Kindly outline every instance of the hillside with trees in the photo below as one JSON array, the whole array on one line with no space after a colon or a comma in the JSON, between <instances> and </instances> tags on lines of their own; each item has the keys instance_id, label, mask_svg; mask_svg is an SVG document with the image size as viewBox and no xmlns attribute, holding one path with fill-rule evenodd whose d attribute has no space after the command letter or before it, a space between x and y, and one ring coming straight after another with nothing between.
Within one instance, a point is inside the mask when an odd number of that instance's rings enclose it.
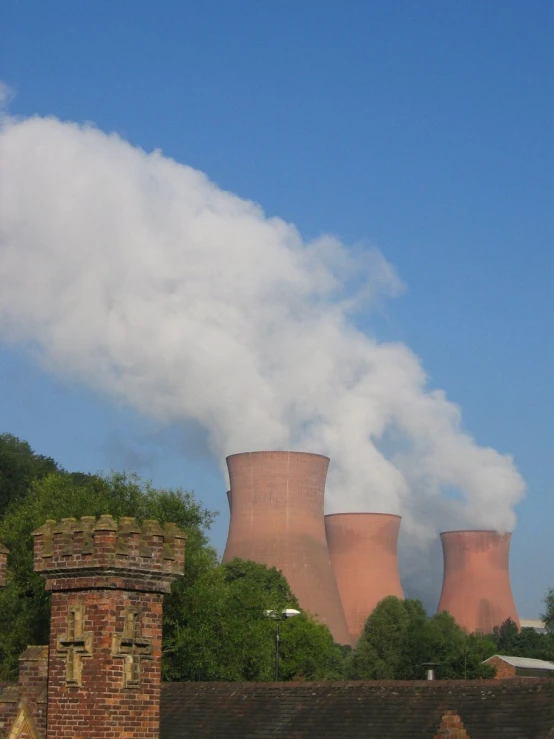
<instances>
[{"instance_id":1,"label":"hillside with trees","mask_svg":"<svg viewBox=\"0 0 554 739\"><path fill-rule=\"evenodd\" d=\"M275 623L265 616L265 611L300 607L284 576L274 568L239 560L220 565L215 550L209 545L208 532L216 513L206 509L193 493L180 490L161 490L132 474L91 475L64 471L53 459L35 454L28 444L6 433L0 436L0 539L10 550L8 584L0 592L0 680L15 680L19 655L28 644L47 644L49 625L49 597L41 577L32 571L32 532L46 520L108 513L116 517L133 516L140 521L150 518L176 523L187 532L186 575L175 583L164 607L163 675L166 680L193 680L266 681L274 678ZM446 612L428 616L419 600L385 598L368 619L356 650L335 644L328 629L305 613L280 625L280 680L415 679L424 677L426 663L437 663L437 678L477 679L491 676L494 670L481 662L495 653L554 660L554 588L545 595L545 620L550 633L541 635L530 629L519 630L509 621L490 635L466 634Z\"/></svg>"}]
</instances>

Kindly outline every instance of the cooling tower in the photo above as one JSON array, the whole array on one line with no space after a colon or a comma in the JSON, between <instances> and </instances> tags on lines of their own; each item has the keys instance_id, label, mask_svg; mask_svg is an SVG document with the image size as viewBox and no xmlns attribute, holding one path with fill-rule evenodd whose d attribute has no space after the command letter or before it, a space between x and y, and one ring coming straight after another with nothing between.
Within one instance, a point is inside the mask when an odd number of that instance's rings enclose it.
<instances>
[{"instance_id":1,"label":"cooling tower","mask_svg":"<svg viewBox=\"0 0 554 739\"><path fill-rule=\"evenodd\" d=\"M350 640L337 586L331 565L326 538L323 512L325 483L329 459L319 455L295 452L253 452L233 455L227 458L232 494L231 517L227 543L223 558L224 563L236 557L247 559L281 569L302 607L328 626L336 643L349 644Z\"/></svg>"},{"instance_id":2,"label":"cooling tower","mask_svg":"<svg viewBox=\"0 0 554 739\"><path fill-rule=\"evenodd\" d=\"M403 593L398 570L397 545L401 518L395 515L367 513L342 513L325 515L325 525L330 556L353 646L357 642L367 619L379 601L387 596L392 595L402 598Z\"/></svg>"},{"instance_id":3,"label":"cooling tower","mask_svg":"<svg viewBox=\"0 0 554 739\"><path fill-rule=\"evenodd\" d=\"M491 633L494 627L501 624L509 618L519 625L519 620L511 589L509 573L509 551L511 534L492 531L453 531L441 533L444 558L444 578L438 611L447 610L463 628L470 632Z\"/></svg>"}]
</instances>

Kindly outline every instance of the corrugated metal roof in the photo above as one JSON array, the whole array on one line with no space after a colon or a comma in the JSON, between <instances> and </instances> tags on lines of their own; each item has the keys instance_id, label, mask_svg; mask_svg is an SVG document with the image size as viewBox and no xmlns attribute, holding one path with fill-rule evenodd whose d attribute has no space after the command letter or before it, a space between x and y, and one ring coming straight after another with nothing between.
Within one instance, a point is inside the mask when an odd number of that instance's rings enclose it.
<instances>
[{"instance_id":1,"label":"corrugated metal roof","mask_svg":"<svg viewBox=\"0 0 554 739\"><path fill-rule=\"evenodd\" d=\"M496 657L515 667L531 669L541 669L554 671L554 662L531 658L506 656L504 655L493 655ZM494 658L492 657L484 661L485 663Z\"/></svg>"}]
</instances>

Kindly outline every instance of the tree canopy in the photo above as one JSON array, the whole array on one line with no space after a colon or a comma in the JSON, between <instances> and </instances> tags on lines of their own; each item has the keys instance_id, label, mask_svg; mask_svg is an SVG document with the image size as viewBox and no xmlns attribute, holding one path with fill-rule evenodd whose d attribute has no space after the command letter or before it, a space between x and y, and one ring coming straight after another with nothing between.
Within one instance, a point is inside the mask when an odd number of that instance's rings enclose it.
<instances>
[{"instance_id":1,"label":"tree canopy","mask_svg":"<svg viewBox=\"0 0 554 739\"><path fill-rule=\"evenodd\" d=\"M141 521L152 517L163 523L173 521L187 532L185 576L175 583L164 607L163 672L165 679L210 680L270 680L274 673L274 647L275 623L263 615L265 611L299 606L284 576L274 568L239 560L220 565L215 550L209 545L207 533L216 514L206 509L192 493L179 490L159 490L134 475L115 473L104 476L67 473L51 460L34 465L34 455L28 446L11 437L2 437L10 448L20 451L25 461L18 468L9 462L8 467L22 471L9 477L18 493L13 495L0 518L0 539L10 550L8 584L0 593L0 679L15 678L19 655L28 644L47 643L49 626L49 594L45 592L43 578L33 571L32 532L48 518L57 519L109 513L115 517L132 516ZM342 675L342 651L333 641L328 629L303 614L281 626L281 679L315 679L338 678Z\"/></svg>"},{"instance_id":2,"label":"tree canopy","mask_svg":"<svg viewBox=\"0 0 554 739\"><path fill-rule=\"evenodd\" d=\"M18 657L28 644L47 644L49 627L49 598L41 576L33 572L32 531L49 519L107 514L176 523L187 532L185 576L174 583L171 594L165 597L162 671L165 680L273 680L275 665L275 622L264 614L268 611L281 612L285 607L301 608L284 575L274 568L238 559L220 565L216 551L209 545L208 532L216 513L207 510L191 491L158 489L133 474L92 475L66 472L54 460L35 454L28 444L6 433L0 436L0 541L10 549L7 587L0 589L0 680L16 678ZM436 663L438 679L491 677L495 670L482 662L495 653L554 660L554 589L549 589L544 597L547 634L539 634L532 629L519 629L508 620L490 635L466 634L446 611L429 617L420 601L385 597L369 617L355 650L335 644L327 627L315 622L306 612L280 624L280 679L287 680L364 679L423 679L427 663Z\"/></svg>"},{"instance_id":3,"label":"tree canopy","mask_svg":"<svg viewBox=\"0 0 554 739\"><path fill-rule=\"evenodd\" d=\"M543 602L544 602L546 610L542 615L546 628L549 633L554 635L554 588L549 588L545 595Z\"/></svg>"},{"instance_id":4,"label":"tree canopy","mask_svg":"<svg viewBox=\"0 0 554 739\"><path fill-rule=\"evenodd\" d=\"M28 443L19 439L8 433L0 434L0 517L3 515L9 504L23 497L27 492L32 481L58 470L58 466L53 459L35 454Z\"/></svg>"},{"instance_id":5,"label":"tree canopy","mask_svg":"<svg viewBox=\"0 0 554 739\"><path fill-rule=\"evenodd\" d=\"M526 657L550 661L554 661L554 633L546 634L539 633L532 628L522 628L520 631L514 622L508 619L499 627L495 628L492 638L496 646L496 653L519 657ZM548 598L548 590L545 600Z\"/></svg>"},{"instance_id":6,"label":"tree canopy","mask_svg":"<svg viewBox=\"0 0 554 739\"><path fill-rule=\"evenodd\" d=\"M348 671L350 679L421 679L425 677L426 666L430 663L436 665L437 677L445 679L470 679L493 676L495 670L480 663L494 653L494 643L489 639L475 635L467 635L448 613L440 612L429 618L420 600L405 599L405 601L391 595L380 602L368 619L361 637L349 660Z\"/></svg>"}]
</instances>

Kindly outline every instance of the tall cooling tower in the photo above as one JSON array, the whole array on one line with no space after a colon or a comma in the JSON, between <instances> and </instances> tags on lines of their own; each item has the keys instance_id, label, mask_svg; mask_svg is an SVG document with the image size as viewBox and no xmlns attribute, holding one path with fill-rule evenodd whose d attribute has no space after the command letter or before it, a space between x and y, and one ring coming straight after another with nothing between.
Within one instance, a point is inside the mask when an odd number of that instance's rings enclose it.
<instances>
[{"instance_id":1,"label":"tall cooling tower","mask_svg":"<svg viewBox=\"0 0 554 739\"><path fill-rule=\"evenodd\" d=\"M403 593L398 570L397 545L401 518L395 515L367 513L342 513L325 515L325 525L331 560L340 594L351 638L352 644L356 643L362 632L365 622L379 601L390 594L402 598Z\"/></svg>"},{"instance_id":2,"label":"tall cooling tower","mask_svg":"<svg viewBox=\"0 0 554 739\"><path fill-rule=\"evenodd\" d=\"M247 559L281 569L302 607L328 626L336 642L348 644L350 640L326 541L324 518L324 491L329 458L319 455L295 452L253 452L233 455L227 458L232 494L230 527L223 561L227 562L236 557Z\"/></svg>"},{"instance_id":3,"label":"tall cooling tower","mask_svg":"<svg viewBox=\"0 0 554 739\"><path fill-rule=\"evenodd\" d=\"M463 628L470 632L491 633L495 625L501 625L508 617L519 626L519 620L511 589L509 571L509 551L511 534L492 531L453 531L441 533L444 558L444 575L441 595L438 607L439 611L447 610Z\"/></svg>"}]
</instances>

